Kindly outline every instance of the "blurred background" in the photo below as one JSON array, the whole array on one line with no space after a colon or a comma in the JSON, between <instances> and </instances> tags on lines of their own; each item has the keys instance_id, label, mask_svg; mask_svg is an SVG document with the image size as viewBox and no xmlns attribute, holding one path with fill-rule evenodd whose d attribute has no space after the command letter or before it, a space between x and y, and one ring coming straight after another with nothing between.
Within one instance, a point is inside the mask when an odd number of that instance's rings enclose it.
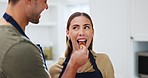
<instances>
[{"instance_id":1,"label":"blurred background","mask_svg":"<svg viewBox=\"0 0 148 78\"><path fill-rule=\"evenodd\" d=\"M26 28L26 33L32 41L36 44L41 44L45 53L47 61L48 67L54 63L60 58L58 57L64 57L64 53L66 48L66 25L68 17L74 12L80 11L81 12L85 12L89 14L92 18L94 25L94 29L95 31L93 49L98 53L106 53L112 61L115 72L115 78L139 78L139 72L140 74L142 73L138 71L138 64L139 64L137 55L135 54L142 52L148 53L148 5L148 0L46 0L48 1L49 9L44 11L40 20L40 23L36 25L32 24L29 24ZM7 0L0 0L0 15L1 17L4 13L7 6ZM147 71L145 72L148 72L148 68ZM146 74L143 75L147 75L148 73Z\"/></svg>"}]
</instances>

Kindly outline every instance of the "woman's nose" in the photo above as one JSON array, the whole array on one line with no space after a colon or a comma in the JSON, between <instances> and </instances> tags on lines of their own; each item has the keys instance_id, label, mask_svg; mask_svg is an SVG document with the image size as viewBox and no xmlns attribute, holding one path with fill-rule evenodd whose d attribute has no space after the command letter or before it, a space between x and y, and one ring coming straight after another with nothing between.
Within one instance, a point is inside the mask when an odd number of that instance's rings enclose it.
<instances>
[{"instance_id":1,"label":"woman's nose","mask_svg":"<svg viewBox=\"0 0 148 78\"><path fill-rule=\"evenodd\" d=\"M79 31L79 35L82 36L84 36L84 29L80 29Z\"/></svg>"}]
</instances>

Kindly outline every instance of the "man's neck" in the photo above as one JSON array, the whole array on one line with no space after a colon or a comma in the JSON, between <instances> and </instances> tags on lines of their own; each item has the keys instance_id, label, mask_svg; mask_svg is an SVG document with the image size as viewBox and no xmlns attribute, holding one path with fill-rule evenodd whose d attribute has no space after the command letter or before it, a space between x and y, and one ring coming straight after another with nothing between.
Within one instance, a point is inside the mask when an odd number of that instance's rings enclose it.
<instances>
[{"instance_id":1,"label":"man's neck","mask_svg":"<svg viewBox=\"0 0 148 78\"><path fill-rule=\"evenodd\" d=\"M24 9L20 9L19 5L13 6L9 5L6 11L6 13L13 17L14 20L19 24L23 31L25 31L26 24L27 26L28 24L29 23L25 21L26 17L25 18L25 14L23 10Z\"/></svg>"},{"instance_id":2,"label":"man's neck","mask_svg":"<svg viewBox=\"0 0 148 78\"><path fill-rule=\"evenodd\" d=\"M0 25L11 25L11 24L7 22L4 18L1 18L0 21Z\"/></svg>"}]
</instances>

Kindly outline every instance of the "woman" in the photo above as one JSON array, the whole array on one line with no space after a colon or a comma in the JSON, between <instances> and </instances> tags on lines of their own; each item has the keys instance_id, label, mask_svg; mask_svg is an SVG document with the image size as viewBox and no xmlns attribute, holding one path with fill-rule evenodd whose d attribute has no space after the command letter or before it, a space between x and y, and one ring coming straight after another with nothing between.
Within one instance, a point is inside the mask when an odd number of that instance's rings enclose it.
<instances>
[{"instance_id":1,"label":"woman","mask_svg":"<svg viewBox=\"0 0 148 78\"><path fill-rule=\"evenodd\" d=\"M106 54L100 54L95 53L92 49L93 39L94 33L93 24L91 19L89 15L85 13L77 12L71 15L67 23L67 31L66 29L67 36L66 34L67 47L65 55L66 58L60 58L58 62L59 63L57 63L53 65L49 68L49 73L50 73L52 78L61 78L63 74L64 73L66 68L69 61L70 60L72 59L72 55L77 52L80 52L85 51L89 52L88 55L89 59L82 65L77 66L77 70L75 76L75 78L114 78L114 72L113 67L109 58ZM81 50L83 49L88 49L86 50ZM78 61L80 60L75 60ZM84 62L83 60L82 62Z\"/></svg>"}]
</instances>

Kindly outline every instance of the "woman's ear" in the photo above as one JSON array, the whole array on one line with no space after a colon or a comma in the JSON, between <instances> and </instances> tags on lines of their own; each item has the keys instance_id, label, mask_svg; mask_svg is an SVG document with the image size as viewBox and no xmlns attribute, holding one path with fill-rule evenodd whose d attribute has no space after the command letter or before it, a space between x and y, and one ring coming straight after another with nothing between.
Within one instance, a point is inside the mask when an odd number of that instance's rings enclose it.
<instances>
[{"instance_id":1,"label":"woman's ear","mask_svg":"<svg viewBox=\"0 0 148 78\"><path fill-rule=\"evenodd\" d=\"M94 37L94 29L92 32L92 33Z\"/></svg>"},{"instance_id":2,"label":"woman's ear","mask_svg":"<svg viewBox=\"0 0 148 78\"><path fill-rule=\"evenodd\" d=\"M69 34L69 30L66 29L66 35L68 39L70 39Z\"/></svg>"}]
</instances>

